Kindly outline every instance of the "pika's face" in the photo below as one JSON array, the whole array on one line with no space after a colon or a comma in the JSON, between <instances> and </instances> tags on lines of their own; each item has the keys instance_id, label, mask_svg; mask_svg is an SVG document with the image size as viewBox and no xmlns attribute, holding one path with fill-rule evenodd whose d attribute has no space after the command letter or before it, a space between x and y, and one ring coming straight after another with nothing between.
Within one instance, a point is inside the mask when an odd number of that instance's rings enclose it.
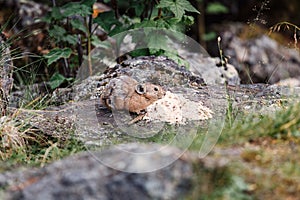
<instances>
[{"instance_id":1,"label":"pika's face","mask_svg":"<svg viewBox=\"0 0 300 200\"><path fill-rule=\"evenodd\" d=\"M163 88L157 85L151 84L152 83L147 83L145 84L140 84L136 85L135 91L139 94L145 96L147 99L155 101L161 98L165 95L165 92Z\"/></svg>"}]
</instances>

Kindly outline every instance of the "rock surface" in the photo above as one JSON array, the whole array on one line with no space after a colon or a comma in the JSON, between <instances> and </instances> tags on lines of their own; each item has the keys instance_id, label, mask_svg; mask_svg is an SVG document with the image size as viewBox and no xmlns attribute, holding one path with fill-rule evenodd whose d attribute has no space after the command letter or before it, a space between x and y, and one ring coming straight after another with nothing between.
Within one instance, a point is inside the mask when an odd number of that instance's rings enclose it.
<instances>
[{"instance_id":1,"label":"rock surface","mask_svg":"<svg viewBox=\"0 0 300 200\"><path fill-rule=\"evenodd\" d=\"M10 46L6 43L6 39L5 35L0 32L0 115L4 117L7 113L7 111L9 95L13 86L13 77L12 79L14 65L13 67L13 65L10 50Z\"/></svg>"},{"instance_id":2,"label":"rock surface","mask_svg":"<svg viewBox=\"0 0 300 200\"><path fill-rule=\"evenodd\" d=\"M155 142L150 142L146 145L140 142L140 137L149 137L145 134L152 130L159 135L167 135L170 127L165 124L149 123L142 121L135 124L129 129L122 130L123 127L116 123L116 118L113 113L101 105L96 93L100 91L110 77L118 76L118 73L126 73L136 77L143 81L152 81L164 86L167 90L177 94L181 94L190 101L202 102L205 107L213 111L211 118L224 117L230 100L234 109L251 112L274 112L281 102L293 97L299 98L299 87L292 90L288 87L260 84L232 86L204 84L202 77L173 66L174 62L162 57L157 58L147 57L140 60L136 59L131 63L124 63L124 66L120 66L103 75L90 77L74 87L67 96L76 100L71 103L66 103L61 106L48 107L48 110L31 112L24 110L20 110L20 119L23 111L26 120L30 116L28 123L38 129L40 133L57 137L65 137L70 129L77 128L77 139L83 141L87 148L97 147L101 150L114 143L123 143L123 148L130 150L134 149L140 152L151 152L159 148ZM201 161L194 157L186 160L185 154L180 158L182 152L174 147L167 147L167 152L160 152L154 157L132 157L111 148L103 151L88 152L67 158L40 169L31 169L23 171L0 173L0 186L5 187L6 199L100 199L165 199L174 199L183 198L190 192L194 174L193 167L193 162L196 161L205 177L210 177L201 183L201 188L210 188L213 183L210 178L214 176L208 168L219 172L223 170L223 160L211 160L207 157ZM199 122L188 123L183 126L171 126L171 131L178 132L178 140L185 139L191 129L207 128L209 121L204 120ZM150 167L158 166L162 163L172 162L173 158L175 162L171 165L156 172L152 172ZM102 163L114 166L122 171L110 169L101 164L94 158L102 158ZM169 144L169 137L160 139ZM149 173L127 173L135 171L141 172L150 171ZM159 75L163 79L154 79ZM131 132L137 130L139 135ZM149 71L143 68L148 65Z\"/></svg>"},{"instance_id":3,"label":"rock surface","mask_svg":"<svg viewBox=\"0 0 300 200\"><path fill-rule=\"evenodd\" d=\"M73 88L69 88L61 92L61 90L56 90L51 100L56 102L55 105L68 102L63 105L50 107L45 111L38 111L20 110L20 118L29 119L28 123L46 135L50 136L66 138L70 131L76 130L76 136L86 144L101 146L113 143L115 141L122 141L122 138L129 134L126 122L121 120L131 120L136 116L131 116L127 113L119 116L118 113L113 113L101 104L98 93L100 93L111 78L126 74L131 75L142 81L149 81L162 86L168 91L172 93L183 97L186 107L192 111L197 110L201 103L202 111L206 114L199 118L193 118L198 120L196 123L186 124L187 128L197 124L203 126L209 123L209 119L213 119L217 117L224 117L228 105L228 97L230 97L234 109L252 111L274 109L281 105L276 102L298 95L299 88L292 89L282 86L259 84L234 86L214 85L205 85L202 78L198 75L190 72L185 69L180 67L173 61L164 57L140 57L108 69L105 74L97 76L92 76L82 81ZM167 118L171 119L170 111L164 119L157 123L149 123L144 120L129 127L140 132L145 132L162 130L165 125L164 121L170 123ZM179 111L184 112L182 116L184 118L185 123L190 121L186 115L186 109ZM150 117L157 120L157 112L153 111ZM73 103L67 103L74 98ZM145 119L149 118L149 114Z\"/></svg>"},{"instance_id":4,"label":"rock surface","mask_svg":"<svg viewBox=\"0 0 300 200\"><path fill-rule=\"evenodd\" d=\"M20 109L18 113L19 120L23 121L23 123L28 123L43 134L49 136L67 138L70 131L76 130L76 137L82 141L87 145L93 145L102 146L109 145L117 141L128 140L127 136L129 132L122 130L122 124L120 129L114 120L118 120L111 111L104 107L99 107L97 99L95 100L91 99L70 103L60 106L49 107L48 110L34 111ZM173 88L173 92L179 94L184 94L188 101L203 102L202 106L212 111L211 115L212 119L219 116L223 117L228 106L228 97L230 97L233 108L245 112L259 112L264 113L275 110L280 107L281 102L295 100L299 99L300 88L291 88L283 86L259 84L248 85L232 86L227 87L215 85L216 86L202 86L201 89L191 88ZM139 121L130 128L147 131L151 130L155 131L160 130L163 132L164 123L149 123L146 121ZM197 126L207 124L209 120L189 124L188 122L186 127ZM131 142L137 141L133 139ZM144 127L145 129L139 129Z\"/></svg>"},{"instance_id":5,"label":"rock surface","mask_svg":"<svg viewBox=\"0 0 300 200\"><path fill-rule=\"evenodd\" d=\"M256 31L254 26L253 31L249 25L238 23L224 25L224 30L220 30L221 34L224 54L230 57L230 62L235 66L239 73L242 83L264 83L273 84L288 78L295 78L300 76L300 59L299 52L295 49L286 47L280 44L266 35L264 34L253 34ZM248 32L249 38L247 39L243 38ZM250 37L252 33L254 36Z\"/></svg>"},{"instance_id":6,"label":"rock surface","mask_svg":"<svg viewBox=\"0 0 300 200\"><path fill-rule=\"evenodd\" d=\"M58 161L44 168L16 173L0 174L0 185L9 187L3 199L10 200L21 200L43 199L52 200L62 199L66 200L70 199L100 199L104 200L115 199L172 199L184 198L192 189L193 177L195 173L193 170L193 162L197 161L198 168L202 173L207 174L209 170L224 170L225 161L221 159L219 161L208 159L200 160L194 156L186 154L169 166L154 172L144 173L130 173L114 170L103 165L97 158L119 161L125 171L131 168L138 168L143 166L145 161L144 157L128 157L125 151L122 153L117 153L113 150L108 149L103 152L87 152ZM151 165L159 165L167 159L176 156L179 151L175 148L167 147L167 151L158 154L146 162L151 162ZM139 152L150 152L158 148L158 145L140 144L128 144L122 147L129 150L134 149ZM210 186L212 179L206 179L204 188ZM129 158L124 160L124 155Z\"/></svg>"}]
</instances>

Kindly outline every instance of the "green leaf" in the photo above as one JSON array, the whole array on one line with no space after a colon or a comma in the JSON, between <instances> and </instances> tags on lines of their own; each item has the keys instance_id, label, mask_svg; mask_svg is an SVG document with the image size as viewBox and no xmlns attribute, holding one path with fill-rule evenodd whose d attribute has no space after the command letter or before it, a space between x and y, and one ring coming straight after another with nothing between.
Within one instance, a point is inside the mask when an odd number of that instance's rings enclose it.
<instances>
[{"instance_id":1,"label":"green leaf","mask_svg":"<svg viewBox=\"0 0 300 200\"><path fill-rule=\"evenodd\" d=\"M147 48L139 48L141 49L136 49L130 52L129 51L130 56L134 57L143 56L148 56L149 54L149 49Z\"/></svg>"},{"instance_id":2,"label":"green leaf","mask_svg":"<svg viewBox=\"0 0 300 200\"><path fill-rule=\"evenodd\" d=\"M206 8L206 12L209 14L215 14L228 13L228 8L223 5L222 4L218 2L213 2L215 3L209 3Z\"/></svg>"},{"instance_id":3,"label":"green leaf","mask_svg":"<svg viewBox=\"0 0 300 200\"><path fill-rule=\"evenodd\" d=\"M172 12L175 16L176 18L181 19L183 15L184 15L186 11L190 12L194 12L200 14L200 12L191 5L189 1L185 0L161 0L159 4L158 3L157 8L166 8Z\"/></svg>"},{"instance_id":4,"label":"green leaf","mask_svg":"<svg viewBox=\"0 0 300 200\"><path fill-rule=\"evenodd\" d=\"M134 24L134 28L138 28L153 27L157 27L157 22L152 20L148 20L146 19L142 21L142 22Z\"/></svg>"},{"instance_id":5,"label":"green leaf","mask_svg":"<svg viewBox=\"0 0 300 200\"><path fill-rule=\"evenodd\" d=\"M158 28L160 28L165 29L163 28L167 29L170 29L170 24L172 24L172 22L170 23L168 23L165 19L161 18L161 19L155 21L156 23L156 27Z\"/></svg>"},{"instance_id":6,"label":"green leaf","mask_svg":"<svg viewBox=\"0 0 300 200\"><path fill-rule=\"evenodd\" d=\"M135 12L135 16L141 16L145 8L145 4L144 4L141 2L133 2L135 3L131 4Z\"/></svg>"},{"instance_id":7,"label":"green leaf","mask_svg":"<svg viewBox=\"0 0 300 200\"><path fill-rule=\"evenodd\" d=\"M194 18L195 17L191 16L184 15L183 18L183 20L182 20L184 24L190 26L194 24Z\"/></svg>"},{"instance_id":8,"label":"green leaf","mask_svg":"<svg viewBox=\"0 0 300 200\"><path fill-rule=\"evenodd\" d=\"M56 74L53 74L49 81L49 86L50 84L51 89L54 89L58 87L67 80L64 76L58 73L54 73Z\"/></svg>"},{"instance_id":9,"label":"green leaf","mask_svg":"<svg viewBox=\"0 0 300 200\"><path fill-rule=\"evenodd\" d=\"M112 29L114 25L119 26L123 25L116 19L113 11L109 11L111 12L104 12L99 14L94 20L94 22L101 26L108 34Z\"/></svg>"},{"instance_id":10,"label":"green leaf","mask_svg":"<svg viewBox=\"0 0 300 200\"><path fill-rule=\"evenodd\" d=\"M49 34L52 38L56 39L57 42L62 42L60 41L67 42L72 45L75 45L77 42L77 37L78 36L74 35L67 34L67 31L62 27L55 25L54 25L52 29L49 30Z\"/></svg>"},{"instance_id":11,"label":"green leaf","mask_svg":"<svg viewBox=\"0 0 300 200\"><path fill-rule=\"evenodd\" d=\"M147 37L148 45L147 45L149 49L165 50L167 47L167 43L168 39L167 36L154 33L156 32L154 31L147 34Z\"/></svg>"},{"instance_id":12,"label":"green leaf","mask_svg":"<svg viewBox=\"0 0 300 200\"><path fill-rule=\"evenodd\" d=\"M42 20L48 23L52 22L50 21L53 20L61 20L63 17L61 13L59 8L57 7L53 7L51 12L47 13L47 14Z\"/></svg>"},{"instance_id":13,"label":"green leaf","mask_svg":"<svg viewBox=\"0 0 300 200\"><path fill-rule=\"evenodd\" d=\"M93 5L96 1L97 0L82 0L81 3L82 4L86 5L87 6L92 7Z\"/></svg>"},{"instance_id":14,"label":"green leaf","mask_svg":"<svg viewBox=\"0 0 300 200\"><path fill-rule=\"evenodd\" d=\"M164 55L164 52L166 51L159 49L151 49L153 48L149 49L150 55L161 56L159 55Z\"/></svg>"},{"instance_id":15,"label":"green leaf","mask_svg":"<svg viewBox=\"0 0 300 200\"><path fill-rule=\"evenodd\" d=\"M67 17L77 15L85 16L93 14L92 13L92 7L88 6L84 4L80 4L80 2L71 2L66 4L61 8L61 12L64 17Z\"/></svg>"},{"instance_id":16,"label":"green leaf","mask_svg":"<svg viewBox=\"0 0 300 200\"><path fill-rule=\"evenodd\" d=\"M162 18L158 20L154 21L156 22L156 27L159 28L172 30L180 32L184 31L184 27L182 22L178 18L172 17L174 18Z\"/></svg>"},{"instance_id":17,"label":"green leaf","mask_svg":"<svg viewBox=\"0 0 300 200\"><path fill-rule=\"evenodd\" d=\"M108 40L105 40L101 41L96 35L92 35L91 37L92 41L92 45L96 47L96 48L105 49L110 49L114 48L112 43ZM95 54L95 55L99 56L96 53ZM94 53L92 54L94 55ZM103 52L102 54L104 54Z\"/></svg>"},{"instance_id":18,"label":"green leaf","mask_svg":"<svg viewBox=\"0 0 300 200\"><path fill-rule=\"evenodd\" d=\"M50 29L49 32L50 37L57 39L57 41L61 41L61 40L64 36L66 34L66 30L63 28L57 25L54 25L53 28Z\"/></svg>"},{"instance_id":19,"label":"green leaf","mask_svg":"<svg viewBox=\"0 0 300 200\"><path fill-rule=\"evenodd\" d=\"M188 70L190 67L190 66L189 62L183 59L179 56L177 51L165 51L163 55L175 61L178 65L183 66L185 66Z\"/></svg>"},{"instance_id":20,"label":"green leaf","mask_svg":"<svg viewBox=\"0 0 300 200\"><path fill-rule=\"evenodd\" d=\"M115 35L123 32L129 30L129 26L125 26L119 25L120 26L115 26L109 33L108 35L110 36L114 36Z\"/></svg>"},{"instance_id":21,"label":"green leaf","mask_svg":"<svg viewBox=\"0 0 300 200\"><path fill-rule=\"evenodd\" d=\"M72 52L73 51L69 48L59 49L60 48L57 48L53 49L46 55L43 56L47 59L48 59L47 64L48 66L55 62L61 58L69 58Z\"/></svg>"},{"instance_id":22,"label":"green leaf","mask_svg":"<svg viewBox=\"0 0 300 200\"><path fill-rule=\"evenodd\" d=\"M80 30L84 32L87 32L87 29L82 20L76 19L72 19L71 22L72 27L75 29L76 29Z\"/></svg>"},{"instance_id":23,"label":"green leaf","mask_svg":"<svg viewBox=\"0 0 300 200\"><path fill-rule=\"evenodd\" d=\"M207 33L202 35L201 38L205 41L210 41L216 39L217 35L216 32L209 32Z\"/></svg>"},{"instance_id":24,"label":"green leaf","mask_svg":"<svg viewBox=\"0 0 300 200\"><path fill-rule=\"evenodd\" d=\"M183 21L182 21L177 18L169 18L171 19L167 19L166 22L167 24L168 22L168 28L175 31L182 32L184 31L184 26ZM184 19L184 16L186 15L184 15L182 19Z\"/></svg>"},{"instance_id":25,"label":"green leaf","mask_svg":"<svg viewBox=\"0 0 300 200\"><path fill-rule=\"evenodd\" d=\"M66 35L62 38L62 42L63 41L67 42L72 45L76 45L78 39L76 35Z\"/></svg>"}]
</instances>

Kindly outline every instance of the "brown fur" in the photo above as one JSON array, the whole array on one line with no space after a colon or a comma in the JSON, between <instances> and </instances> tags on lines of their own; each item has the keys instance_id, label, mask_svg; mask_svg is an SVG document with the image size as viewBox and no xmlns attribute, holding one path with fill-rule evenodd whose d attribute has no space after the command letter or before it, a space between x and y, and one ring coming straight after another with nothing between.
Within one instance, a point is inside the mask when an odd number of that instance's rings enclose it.
<instances>
[{"instance_id":1,"label":"brown fur","mask_svg":"<svg viewBox=\"0 0 300 200\"><path fill-rule=\"evenodd\" d=\"M100 97L102 103L110 109L121 110L127 110L136 113L140 113L144 110L151 104L165 95L165 92L162 87L149 83L140 84L134 79L128 76L121 76L111 80L106 86ZM141 91L138 90L141 89Z\"/></svg>"}]
</instances>

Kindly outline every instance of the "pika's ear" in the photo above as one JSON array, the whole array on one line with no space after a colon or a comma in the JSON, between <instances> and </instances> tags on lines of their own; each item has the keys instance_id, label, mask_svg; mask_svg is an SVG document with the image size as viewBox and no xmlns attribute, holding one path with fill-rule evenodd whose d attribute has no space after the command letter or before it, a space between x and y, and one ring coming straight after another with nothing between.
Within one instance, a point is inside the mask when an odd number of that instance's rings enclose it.
<instances>
[{"instance_id":1,"label":"pika's ear","mask_svg":"<svg viewBox=\"0 0 300 200\"><path fill-rule=\"evenodd\" d=\"M137 84L135 88L135 91L139 94L145 94L146 93L146 89L145 85L141 84Z\"/></svg>"}]
</instances>

